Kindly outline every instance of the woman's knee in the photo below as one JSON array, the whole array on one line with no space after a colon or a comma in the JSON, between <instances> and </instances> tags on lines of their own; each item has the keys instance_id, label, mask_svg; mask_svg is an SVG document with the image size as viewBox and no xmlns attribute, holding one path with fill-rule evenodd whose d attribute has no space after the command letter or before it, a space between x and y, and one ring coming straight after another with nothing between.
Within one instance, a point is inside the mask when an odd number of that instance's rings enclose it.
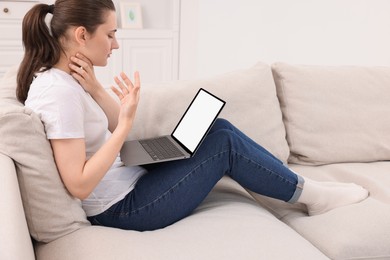
<instances>
[{"instance_id":1,"label":"woman's knee","mask_svg":"<svg viewBox=\"0 0 390 260\"><path fill-rule=\"evenodd\" d=\"M212 140L220 146L223 147L227 147L225 146L231 147L233 146L237 138L237 137L233 131L231 129L227 128L219 128L221 129L217 129L210 135L212 136Z\"/></svg>"},{"instance_id":2,"label":"woman's knee","mask_svg":"<svg viewBox=\"0 0 390 260\"><path fill-rule=\"evenodd\" d=\"M221 118L217 118L212 128L212 131L215 131L223 129L232 129L233 127L233 126L228 120Z\"/></svg>"}]
</instances>

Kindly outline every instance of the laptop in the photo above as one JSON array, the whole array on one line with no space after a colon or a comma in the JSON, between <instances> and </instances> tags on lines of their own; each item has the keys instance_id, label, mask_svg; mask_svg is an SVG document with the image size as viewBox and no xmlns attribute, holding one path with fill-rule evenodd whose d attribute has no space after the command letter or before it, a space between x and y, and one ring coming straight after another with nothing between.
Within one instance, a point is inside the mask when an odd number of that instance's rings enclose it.
<instances>
[{"instance_id":1,"label":"laptop","mask_svg":"<svg viewBox=\"0 0 390 260\"><path fill-rule=\"evenodd\" d=\"M202 88L200 88L181 118L171 134L152 138L126 141L123 146L120 152L120 157L126 166L142 165L189 158L194 155L225 105L226 102Z\"/></svg>"}]
</instances>

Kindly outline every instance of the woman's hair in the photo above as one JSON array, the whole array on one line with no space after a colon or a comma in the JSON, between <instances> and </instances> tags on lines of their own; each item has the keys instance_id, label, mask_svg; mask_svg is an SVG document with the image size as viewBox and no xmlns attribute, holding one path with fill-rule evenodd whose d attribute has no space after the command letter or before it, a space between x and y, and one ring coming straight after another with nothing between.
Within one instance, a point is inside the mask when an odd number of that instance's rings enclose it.
<instances>
[{"instance_id":1,"label":"woman's hair","mask_svg":"<svg viewBox=\"0 0 390 260\"><path fill-rule=\"evenodd\" d=\"M22 37L25 53L19 68L17 78L17 87L16 94L17 98L20 102L24 103L27 97L30 86L36 73L50 69L59 61L61 53L64 51L60 43L60 39L64 37L68 29L73 26L84 26L89 33L93 34L99 25L104 24L107 11L115 11L115 7L112 0L57 0L54 5L40 4L35 5L24 17L22 27ZM50 29L44 20L49 12L53 15L50 24Z\"/></svg>"}]
</instances>

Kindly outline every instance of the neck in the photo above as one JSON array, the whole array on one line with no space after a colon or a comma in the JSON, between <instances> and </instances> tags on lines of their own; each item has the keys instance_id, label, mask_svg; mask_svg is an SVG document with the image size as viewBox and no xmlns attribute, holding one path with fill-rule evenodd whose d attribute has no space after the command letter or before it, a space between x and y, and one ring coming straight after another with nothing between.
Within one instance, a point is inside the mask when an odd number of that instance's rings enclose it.
<instances>
[{"instance_id":1,"label":"neck","mask_svg":"<svg viewBox=\"0 0 390 260\"><path fill-rule=\"evenodd\" d=\"M61 54L61 56L59 62L53 66L55 68L63 71L69 74L71 73L71 71L69 67L70 62L71 64L70 58L72 55L68 54Z\"/></svg>"}]
</instances>

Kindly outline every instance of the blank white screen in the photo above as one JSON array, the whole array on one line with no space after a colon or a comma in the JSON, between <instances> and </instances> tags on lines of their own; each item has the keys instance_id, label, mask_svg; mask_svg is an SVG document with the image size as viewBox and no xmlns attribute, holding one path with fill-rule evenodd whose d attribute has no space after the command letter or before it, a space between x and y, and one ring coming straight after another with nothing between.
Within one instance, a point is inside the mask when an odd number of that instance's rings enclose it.
<instances>
[{"instance_id":1,"label":"blank white screen","mask_svg":"<svg viewBox=\"0 0 390 260\"><path fill-rule=\"evenodd\" d=\"M184 117L172 135L177 139L184 145L193 153L197 146L217 115L224 103L206 92L201 90Z\"/></svg>"}]
</instances>

